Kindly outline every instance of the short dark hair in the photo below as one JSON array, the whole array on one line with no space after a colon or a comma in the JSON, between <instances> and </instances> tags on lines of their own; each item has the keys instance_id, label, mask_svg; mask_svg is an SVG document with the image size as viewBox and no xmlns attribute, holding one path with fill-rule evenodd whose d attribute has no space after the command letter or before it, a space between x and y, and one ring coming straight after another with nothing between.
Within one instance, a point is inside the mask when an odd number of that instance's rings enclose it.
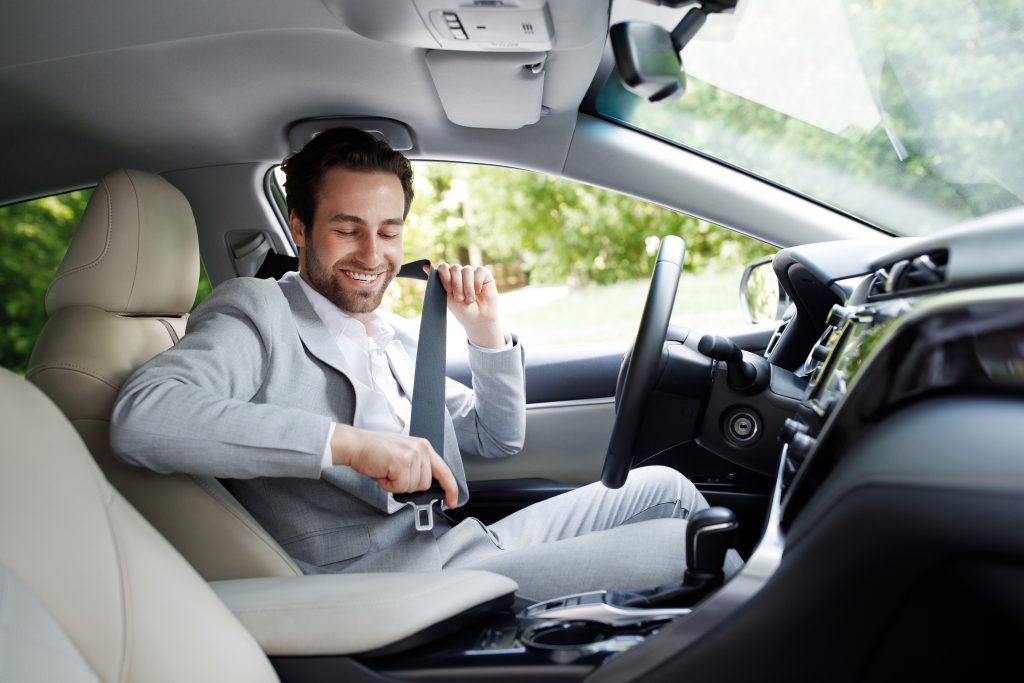
<instances>
[{"instance_id":1,"label":"short dark hair","mask_svg":"<svg viewBox=\"0 0 1024 683\"><path fill-rule=\"evenodd\" d=\"M340 167L356 171L378 171L392 173L398 177L401 183L405 201L403 217L407 217L414 195L412 186L413 172L409 159L369 133L353 128L341 127L327 130L315 136L302 149L288 157L281 166L286 176L285 187L289 212L294 212L309 232L312 228L323 175L331 168Z\"/></svg>"}]
</instances>

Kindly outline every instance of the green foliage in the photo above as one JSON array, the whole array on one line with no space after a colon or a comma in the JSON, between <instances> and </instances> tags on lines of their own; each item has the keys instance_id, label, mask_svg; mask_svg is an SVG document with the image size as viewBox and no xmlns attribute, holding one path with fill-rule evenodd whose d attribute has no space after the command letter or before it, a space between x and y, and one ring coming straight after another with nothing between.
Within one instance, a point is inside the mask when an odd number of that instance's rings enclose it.
<instances>
[{"instance_id":1,"label":"green foliage","mask_svg":"<svg viewBox=\"0 0 1024 683\"><path fill-rule=\"evenodd\" d=\"M44 303L45 292L63 257L82 213L91 195L91 189L0 207L0 289L3 293L2 322L0 326L0 365L20 373L24 372L35 340L46 319Z\"/></svg>"},{"instance_id":2,"label":"green foliage","mask_svg":"<svg viewBox=\"0 0 1024 683\"><path fill-rule=\"evenodd\" d=\"M472 262L483 258L488 264L507 264L528 274L529 284L605 284L649 276L660 237L671 234L683 236L688 246L687 268L698 272L710 264L731 266L773 252L772 247L699 220L615 192L539 174L496 167L419 162L416 166L416 197L405 238L407 256Z\"/></svg>"},{"instance_id":3,"label":"green foliage","mask_svg":"<svg viewBox=\"0 0 1024 683\"><path fill-rule=\"evenodd\" d=\"M0 320L0 366L24 374L36 339L47 319L44 302L47 288L62 261L93 190L82 190L11 205L0 207L0 289L3 293L2 316ZM213 287L203 267L196 297L196 304L208 295Z\"/></svg>"},{"instance_id":4,"label":"green foliage","mask_svg":"<svg viewBox=\"0 0 1024 683\"><path fill-rule=\"evenodd\" d=\"M495 269L502 291L526 284L536 285L567 284L575 286L608 284L649 277L660 238L670 234L681 235L687 243L686 270L697 273L712 265L717 269L740 265L775 251L773 247L719 227L631 197L600 188L530 172L481 165L418 162L414 164L416 197L410 212L404 239L406 259L425 258L488 265ZM406 316L418 316L423 293L422 283L397 280L387 291L384 307Z\"/></svg>"}]
</instances>

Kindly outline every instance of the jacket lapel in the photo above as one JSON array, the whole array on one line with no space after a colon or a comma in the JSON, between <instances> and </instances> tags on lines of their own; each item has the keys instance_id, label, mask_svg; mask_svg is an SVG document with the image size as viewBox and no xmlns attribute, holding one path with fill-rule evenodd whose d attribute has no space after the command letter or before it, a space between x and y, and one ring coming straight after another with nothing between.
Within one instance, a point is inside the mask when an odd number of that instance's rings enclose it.
<instances>
[{"instance_id":1,"label":"jacket lapel","mask_svg":"<svg viewBox=\"0 0 1024 683\"><path fill-rule=\"evenodd\" d=\"M309 352L321 361L348 377L349 370L344 357L298 283L288 278L277 281L289 304L300 339Z\"/></svg>"}]
</instances>

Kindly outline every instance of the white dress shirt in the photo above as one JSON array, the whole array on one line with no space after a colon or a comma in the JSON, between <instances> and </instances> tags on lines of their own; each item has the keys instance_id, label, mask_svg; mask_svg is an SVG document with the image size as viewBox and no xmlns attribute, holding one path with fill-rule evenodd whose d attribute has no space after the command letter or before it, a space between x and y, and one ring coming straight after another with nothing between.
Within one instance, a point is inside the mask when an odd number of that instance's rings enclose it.
<instances>
[{"instance_id":1,"label":"white dress shirt","mask_svg":"<svg viewBox=\"0 0 1024 683\"><path fill-rule=\"evenodd\" d=\"M354 427L373 431L408 434L411 414L411 394L402 387L413 388L414 363L401 341L396 339L394 325L377 312L370 313L364 321L357 320L344 312L296 274L291 273L285 276L297 279L307 298L346 360L350 372L347 376L355 388L358 398L353 423ZM473 393L467 387L449 379L446 388L446 404L454 421L464 417L473 409ZM337 423L329 431L322 458L322 469L333 466L331 442ZM506 345L498 350L473 346L483 352L496 352L506 350L512 346L511 335L505 334ZM388 494L389 514L403 507ZM452 388L461 389L454 398Z\"/></svg>"}]
</instances>

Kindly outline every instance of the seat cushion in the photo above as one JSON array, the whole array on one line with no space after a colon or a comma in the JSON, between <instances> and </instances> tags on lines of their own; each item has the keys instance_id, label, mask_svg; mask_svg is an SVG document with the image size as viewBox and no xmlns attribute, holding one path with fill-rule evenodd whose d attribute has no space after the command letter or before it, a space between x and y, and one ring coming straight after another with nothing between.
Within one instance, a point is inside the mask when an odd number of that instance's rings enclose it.
<instances>
[{"instance_id":1,"label":"seat cushion","mask_svg":"<svg viewBox=\"0 0 1024 683\"><path fill-rule=\"evenodd\" d=\"M273 681L277 677L257 644L186 561L106 482L77 433L48 398L25 380L0 369L0 432L5 436L0 465L0 560L43 605L101 681Z\"/></svg>"}]
</instances>

